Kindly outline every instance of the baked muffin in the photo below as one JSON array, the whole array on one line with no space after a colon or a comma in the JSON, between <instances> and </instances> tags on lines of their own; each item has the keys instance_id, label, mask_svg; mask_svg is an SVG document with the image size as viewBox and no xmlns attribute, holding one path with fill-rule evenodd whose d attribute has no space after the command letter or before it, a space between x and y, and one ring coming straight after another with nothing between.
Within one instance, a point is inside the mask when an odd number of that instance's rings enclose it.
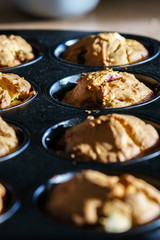
<instances>
[{"instance_id":1,"label":"baked muffin","mask_svg":"<svg viewBox=\"0 0 160 240\"><path fill-rule=\"evenodd\" d=\"M101 226L106 232L123 232L129 230L133 227L142 225L152 221L159 217L160 213L160 192L154 187L143 180L128 174L125 174L121 176L109 176L103 173L93 170L85 170L75 176L69 180L61 183L54 187L49 193L46 205L46 209L49 214L66 223L70 222L80 226L90 225L91 226Z\"/></svg>"},{"instance_id":2,"label":"baked muffin","mask_svg":"<svg viewBox=\"0 0 160 240\"><path fill-rule=\"evenodd\" d=\"M68 157L72 158L76 161L89 161L106 163L111 162L123 162L131 159L143 153L147 150L153 147L157 144L159 140L159 136L155 128L151 125L146 123L142 120L134 116L129 115L115 114L110 114L101 116L95 119L93 116L89 116L86 120L81 123L70 128L66 129L65 133L58 143L57 148L60 149L60 153Z\"/></svg>"},{"instance_id":3,"label":"baked muffin","mask_svg":"<svg viewBox=\"0 0 160 240\"><path fill-rule=\"evenodd\" d=\"M33 95L35 94L35 91L31 91L31 87L30 83L23 78L24 77L19 77L18 75L10 73L7 74L3 73L0 72L0 109L16 105L28 99Z\"/></svg>"},{"instance_id":4,"label":"baked muffin","mask_svg":"<svg viewBox=\"0 0 160 240\"><path fill-rule=\"evenodd\" d=\"M0 117L0 157L2 157L8 154L13 152L18 146L18 139L16 135L15 130L10 126Z\"/></svg>"},{"instance_id":5,"label":"baked muffin","mask_svg":"<svg viewBox=\"0 0 160 240\"><path fill-rule=\"evenodd\" d=\"M65 60L73 63L80 64L99 66L107 66L120 65L129 64L141 61L147 58L149 54L146 48L139 42L135 40L131 39L126 39L116 32L114 33L100 33L96 35L92 35L84 37L71 46L69 46L63 56Z\"/></svg>"},{"instance_id":6,"label":"baked muffin","mask_svg":"<svg viewBox=\"0 0 160 240\"><path fill-rule=\"evenodd\" d=\"M0 216L2 214L4 210L4 204L5 206L4 202L4 199L6 195L6 190L4 186L0 183Z\"/></svg>"},{"instance_id":7,"label":"baked muffin","mask_svg":"<svg viewBox=\"0 0 160 240\"><path fill-rule=\"evenodd\" d=\"M0 35L0 67L11 67L16 66L29 61L33 59L34 57L33 50L30 44L25 41L22 37L18 36L11 35L9 36L4 35Z\"/></svg>"},{"instance_id":8,"label":"baked muffin","mask_svg":"<svg viewBox=\"0 0 160 240\"><path fill-rule=\"evenodd\" d=\"M77 81L76 87L72 90L67 92L62 101L62 102L78 107L82 107L113 108L123 107L132 105L140 103L150 99L154 96L154 92L137 79L134 75L129 73L123 72L114 71L110 69L103 70L84 74L83 73Z\"/></svg>"}]
</instances>

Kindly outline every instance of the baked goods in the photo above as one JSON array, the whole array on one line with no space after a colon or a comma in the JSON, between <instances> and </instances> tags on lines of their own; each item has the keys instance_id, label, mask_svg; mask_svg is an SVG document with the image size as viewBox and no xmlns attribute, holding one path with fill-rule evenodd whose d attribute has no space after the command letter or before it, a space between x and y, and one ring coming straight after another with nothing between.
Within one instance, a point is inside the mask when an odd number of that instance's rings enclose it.
<instances>
[{"instance_id":1,"label":"baked goods","mask_svg":"<svg viewBox=\"0 0 160 240\"><path fill-rule=\"evenodd\" d=\"M143 153L147 150L153 147L157 144L159 140L159 136L155 128L151 125L146 123L142 120L134 116L129 115L115 114L110 114L101 116L95 119L93 116L89 116L86 120L79 124L67 129L65 133L58 143L57 148L60 149L60 153L77 161L89 161L106 163L111 162L123 162L131 159Z\"/></svg>"},{"instance_id":2,"label":"baked goods","mask_svg":"<svg viewBox=\"0 0 160 240\"><path fill-rule=\"evenodd\" d=\"M18 75L10 73L7 74L3 73L0 72L0 109L3 108L9 107L15 105L16 105L28 99L33 95L35 94L35 91L31 91L31 87L30 83L23 78L24 77L19 77Z\"/></svg>"},{"instance_id":3,"label":"baked goods","mask_svg":"<svg viewBox=\"0 0 160 240\"><path fill-rule=\"evenodd\" d=\"M128 174L125 174L121 176L107 176L106 174L93 170L85 170L75 176L69 180L61 183L56 186L50 191L46 204L46 208L49 214L62 221L71 222L79 226L87 225L96 226L101 226L106 232L123 232L135 227L152 221L159 217L160 213L160 192L154 187L143 180Z\"/></svg>"},{"instance_id":4,"label":"baked goods","mask_svg":"<svg viewBox=\"0 0 160 240\"><path fill-rule=\"evenodd\" d=\"M0 157L2 157L8 154L13 152L18 146L18 139L16 135L15 130L10 126L0 117Z\"/></svg>"},{"instance_id":5,"label":"baked goods","mask_svg":"<svg viewBox=\"0 0 160 240\"><path fill-rule=\"evenodd\" d=\"M29 61L33 59L34 57L33 50L30 44L25 41L22 37L13 35L8 36L4 35L0 35L0 67L11 67L16 66Z\"/></svg>"},{"instance_id":6,"label":"baked goods","mask_svg":"<svg viewBox=\"0 0 160 240\"><path fill-rule=\"evenodd\" d=\"M4 199L6 195L6 190L4 186L0 183L0 214L2 214L4 210Z\"/></svg>"},{"instance_id":7,"label":"baked goods","mask_svg":"<svg viewBox=\"0 0 160 240\"><path fill-rule=\"evenodd\" d=\"M149 54L146 48L139 42L135 40L131 39L126 39L116 32L114 33L100 33L96 35L90 35L83 38L78 41L74 44L68 47L66 51L63 56L63 59L70 62L88 65L102 66L106 66L121 65L128 64L141 61L147 58Z\"/></svg>"},{"instance_id":8,"label":"baked goods","mask_svg":"<svg viewBox=\"0 0 160 240\"><path fill-rule=\"evenodd\" d=\"M146 101L154 96L154 92L137 79L134 75L129 73L123 72L114 71L110 69L103 70L84 74L83 73L77 81L76 87L72 90L67 92L62 101L63 102L74 106L81 107L90 107L115 108L128 106L140 103Z\"/></svg>"}]
</instances>

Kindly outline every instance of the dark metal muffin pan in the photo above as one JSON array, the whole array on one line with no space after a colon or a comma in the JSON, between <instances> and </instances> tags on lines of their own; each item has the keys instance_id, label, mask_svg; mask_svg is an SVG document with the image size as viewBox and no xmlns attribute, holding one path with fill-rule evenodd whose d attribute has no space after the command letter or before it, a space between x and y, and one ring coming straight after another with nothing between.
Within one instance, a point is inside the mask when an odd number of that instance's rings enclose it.
<instances>
[{"instance_id":1,"label":"dark metal muffin pan","mask_svg":"<svg viewBox=\"0 0 160 240\"><path fill-rule=\"evenodd\" d=\"M128 172L133 171L134 173L145 174L155 179L160 182L160 165L159 148L151 155L145 155L143 161L136 159L131 160L133 164L113 164L102 164L79 162L75 163L44 148L42 140L44 133L49 134L53 131L57 138L59 137L62 132L53 128L58 124L67 125L71 119L80 119L85 118L90 114L96 116L113 112L136 115L153 123L157 123L158 131L160 122L160 108L159 89L157 90L155 98L150 101L132 107L115 109L93 109L87 112L86 109L73 107L61 103L55 99L53 99L52 90L56 92L59 87L59 81L71 76L87 72L104 69L103 67L87 66L73 64L62 60L53 54L59 44L64 43L72 39L77 39L90 34L95 34L95 32L63 31L31 30L19 30L1 31L0 34L11 34L20 35L28 41L33 43L41 49L41 56L38 61L11 68L3 68L0 71L14 73L22 76L30 82L37 85L40 90L39 93L33 100L26 104L0 112L0 115L9 123L22 129L22 133L27 131L27 143L29 143L25 149L16 155L5 156L9 160L0 162L0 172L1 180L12 185L14 190L21 202L21 208L12 217L0 225L0 235L2 239L26 239L30 238L35 239L90 239L94 240L101 239L128 239L132 240L135 239L135 233L138 239L155 240L159 240L160 236L160 225L159 221L148 233L148 229L141 230L137 231L133 230L129 235L126 233L119 235L102 232L98 232L76 228L71 228L51 220L39 211L35 210L35 203L33 200L33 194L35 190L53 176L57 174L68 173L85 169L93 169L110 171L114 169ZM152 58L147 61L142 61L141 64L130 65L121 67L122 70L132 72L145 77L141 79L155 89L160 83L160 59L159 52L160 42L156 40L145 37L132 35L125 35L131 38L136 39L144 43L148 49ZM121 70L117 66L113 69Z\"/></svg>"}]
</instances>

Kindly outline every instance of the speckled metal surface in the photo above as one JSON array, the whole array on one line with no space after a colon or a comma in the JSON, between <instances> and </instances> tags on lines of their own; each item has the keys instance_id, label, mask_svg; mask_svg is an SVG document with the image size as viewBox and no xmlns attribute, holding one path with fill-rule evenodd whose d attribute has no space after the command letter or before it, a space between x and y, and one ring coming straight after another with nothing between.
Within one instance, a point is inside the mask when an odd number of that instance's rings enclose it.
<instances>
[{"instance_id":1,"label":"speckled metal surface","mask_svg":"<svg viewBox=\"0 0 160 240\"><path fill-rule=\"evenodd\" d=\"M5 222L0 225L0 235L2 239L9 239L13 238L18 239L30 238L35 239L124 239L134 239L136 238L149 240L160 239L160 228L146 233L137 233L133 236L119 235L116 237L103 232L87 231L83 229L72 228L55 223L42 214L38 214L32 201L32 196L35 189L41 184L45 182L55 174L58 174L90 168L95 169L110 169L110 165L94 164L90 163L86 164L81 162L74 164L72 162L49 153L44 149L41 143L42 132L49 127L62 121L87 115L84 109L72 108L52 102L46 97L45 92L46 87L59 80L65 77L75 74L92 71L103 68L80 66L64 62L54 56L53 51L57 45L71 39L75 39L92 33L90 32L66 31L43 31L20 30L16 31L1 31L0 34L14 34L22 36L27 40L39 46L43 53L42 58L32 64L27 65L19 68L3 69L3 72L10 72L15 73L36 84L39 88L39 94L29 103L17 108L0 112L1 116L7 119L23 126L29 131L30 139L30 144L24 151L14 157L0 163L0 179L12 185L16 193L18 198L21 202L21 206L17 213ZM137 162L128 166L117 166L118 170L122 168L127 171L133 170L141 174L145 174L155 178L160 181L160 156L155 158L141 162ZM136 107L132 109L119 110L118 113L135 114L160 124L160 100L158 99L153 102L140 107ZM160 83L160 55L155 58L142 64L131 66L127 66L124 70L152 76ZM152 45L160 46L158 41L142 37L140 38ZM99 114L108 114L111 110L100 110ZM140 37L134 36L138 39Z\"/></svg>"}]
</instances>

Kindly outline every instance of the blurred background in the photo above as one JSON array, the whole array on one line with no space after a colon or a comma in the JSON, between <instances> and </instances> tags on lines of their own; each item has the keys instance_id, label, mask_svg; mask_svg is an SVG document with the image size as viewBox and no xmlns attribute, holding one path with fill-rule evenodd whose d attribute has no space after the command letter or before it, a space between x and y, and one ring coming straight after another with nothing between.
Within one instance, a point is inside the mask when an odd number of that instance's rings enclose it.
<instances>
[{"instance_id":1,"label":"blurred background","mask_svg":"<svg viewBox=\"0 0 160 240\"><path fill-rule=\"evenodd\" d=\"M0 0L1 5L0 10L0 29L54 29L77 30L106 31L117 31L125 33L130 33L144 35L155 38L160 40L160 0L120 0L122 1L116 0L112 1L106 0Z\"/></svg>"}]
</instances>

